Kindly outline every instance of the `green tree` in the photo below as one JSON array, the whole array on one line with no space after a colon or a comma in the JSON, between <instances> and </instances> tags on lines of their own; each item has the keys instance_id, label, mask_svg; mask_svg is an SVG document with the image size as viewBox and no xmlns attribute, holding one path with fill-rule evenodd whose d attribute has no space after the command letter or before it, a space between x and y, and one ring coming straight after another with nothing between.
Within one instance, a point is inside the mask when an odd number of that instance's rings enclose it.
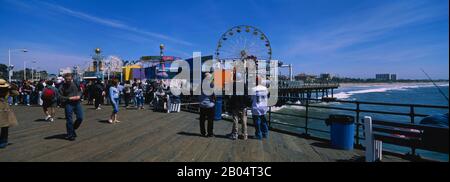
<instances>
[{"instance_id":1,"label":"green tree","mask_svg":"<svg viewBox=\"0 0 450 182\"><path fill-rule=\"evenodd\" d=\"M8 66L4 64L0 64L0 78L7 79L8 79Z\"/></svg>"}]
</instances>

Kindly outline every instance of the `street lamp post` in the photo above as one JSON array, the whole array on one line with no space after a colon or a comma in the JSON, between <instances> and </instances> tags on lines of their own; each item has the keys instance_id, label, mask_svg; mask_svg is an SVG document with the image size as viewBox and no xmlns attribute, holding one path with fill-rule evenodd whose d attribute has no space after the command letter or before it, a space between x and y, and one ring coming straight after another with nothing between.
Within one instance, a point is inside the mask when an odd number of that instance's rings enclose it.
<instances>
[{"instance_id":1,"label":"street lamp post","mask_svg":"<svg viewBox=\"0 0 450 182\"><path fill-rule=\"evenodd\" d=\"M26 80L26 61L24 61L24 83Z\"/></svg>"},{"instance_id":2,"label":"street lamp post","mask_svg":"<svg viewBox=\"0 0 450 182\"><path fill-rule=\"evenodd\" d=\"M11 64L11 51L17 51L28 52L28 50L26 49L8 49L8 72L9 80L7 81L11 82L12 73L11 72L13 68Z\"/></svg>"},{"instance_id":3,"label":"street lamp post","mask_svg":"<svg viewBox=\"0 0 450 182\"><path fill-rule=\"evenodd\" d=\"M35 76L34 74L35 70L33 66L31 68L31 79L34 83L35 79L34 75ZM32 60L32 64L35 64L36 63L35 59L33 62Z\"/></svg>"},{"instance_id":4,"label":"street lamp post","mask_svg":"<svg viewBox=\"0 0 450 182\"><path fill-rule=\"evenodd\" d=\"M42 67L38 67L38 73L37 71L38 75L40 81L42 78L42 69L43 71Z\"/></svg>"},{"instance_id":5,"label":"street lamp post","mask_svg":"<svg viewBox=\"0 0 450 182\"><path fill-rule=\"evenodd\" d=\"M111 64L109 61L107 64L108 78L109 81L110 79L111 68Z\"/></svg>"}]
</instances>

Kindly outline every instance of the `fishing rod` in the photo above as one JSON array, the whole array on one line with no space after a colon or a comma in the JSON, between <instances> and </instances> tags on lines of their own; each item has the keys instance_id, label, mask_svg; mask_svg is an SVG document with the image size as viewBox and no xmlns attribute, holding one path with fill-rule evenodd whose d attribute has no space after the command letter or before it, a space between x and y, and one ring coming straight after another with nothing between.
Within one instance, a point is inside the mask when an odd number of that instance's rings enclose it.
<instances>
[{"instance_id":1,"label":"fishing rod","mask_svg":"<svg viewBox=\"0 0 450 182\"><path fill-rule=\"evenodd\" d=\"M449 100L449 99L440 88L441 87L438 87L428 74L421 68L421 70L428 78L439 91L441 94L441 95L445 97L448 102Z\"/></svg>"}]
</instances>

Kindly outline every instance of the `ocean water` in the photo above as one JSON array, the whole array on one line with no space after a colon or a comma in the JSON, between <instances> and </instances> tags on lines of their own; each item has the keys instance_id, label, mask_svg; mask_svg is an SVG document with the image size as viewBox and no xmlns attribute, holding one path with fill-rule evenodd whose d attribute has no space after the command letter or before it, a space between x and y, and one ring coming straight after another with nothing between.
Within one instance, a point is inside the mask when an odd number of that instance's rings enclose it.
<instances>
[{"instance_id":1,"label":"ocean water","mask_svg":"<svg viewBox=\"0 0 450 182\"><path fill-rule=\"evenodd\" d=\"M449 106L447 100L443 97L435 86L431 83L394 83L390 84L362 84L358 85L354 84L343 85L334 92L334 96L340 100L347 100L360 101L407 104L419 104L430 105ZM308 119L308 127L313 129L308 131L311 135L323 138L329 138L329 128L323 120L313 119ZM355 112L335 110L320 108L309 108L309 116L326 119L331 114L346 114L356 116ZM381 114L365 113L360 113L360 120L365 116L370 116L374 119L398 122L410 123L412 119L408 116L402 116ZM384 111L410 113L410 107L383 106L375 105L361 105L359 109L368 110ZM272 120L278 122L290 124L302 127L306 126L305 119L297 117L272 114ZM300 115L305 115L305 107L301 106L281 106L283 107L272 108L273 112ZM427 151L417 150L416 152L421 156L445 161L449 161L449 155ZM415 108L414 112L427 115L440 114L448 113L448 109ZM313 105L320 105L356 109L356 104L338 103L319 103ZM387 144L382 146L389 150L405 153L410 151L410 148L395 146ZM275 124L272 126L301 133L306 132L301 128ZM448 97L449 93L449 83L436 83ZM413 118L415 123L419 123L422 117ZM363 133L361 128L360 133L361 138ZM360 143L364 143L362 139ZM322 130L327 132L317 131Z\"/></svg>"}]
</instances>

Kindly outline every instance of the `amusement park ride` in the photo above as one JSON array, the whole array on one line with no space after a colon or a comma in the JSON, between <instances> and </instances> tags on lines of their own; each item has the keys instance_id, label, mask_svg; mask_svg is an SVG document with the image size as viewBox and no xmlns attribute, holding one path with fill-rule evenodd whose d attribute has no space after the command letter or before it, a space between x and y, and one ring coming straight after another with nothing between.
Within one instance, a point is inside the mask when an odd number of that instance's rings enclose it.
<instances>
[{"instance_id":1,"label":"amusement park ride","mask_svg":"<svg viewBox=\"0 0 450 182\"><path fill-rule=\"evenodd\" d=\"M92 62L84 68L83 79L87 80L94 79L100 79L104 80L105 78L110 79L112 75L112 77L119 77L116 75L122 74L123 61L118 57L116 56L109 56L109 57L105 59L101 54L101 49L97 47L94 51L95 53L96 54L92 56Z\"/></svg>"},{"instance_id":2,"label":"amusement park ride","mask_svg":"<svg viewBox=\"0 0 450 182\"><path fill-rule=\"evenodd\" d=\"M245 82L249 80L250 76L257 76L264 77L270 82L265 82L269 89L278 89L278 96L305 98L311 98L312 93L322 93L323 97L328 97L329 90L333 98L333 89L339 88L339 84L332 84L306 85L301 81L293 81L293 75L292 64L283 64L282 62L272 60L272 49L271 44L267 36L260 29L247 25L240 25L231 28L221 35L213 56L202 56L197 64L198 59L191 58L185 60L190 66L190 74L191 78L190 85L193 90L201 84L202 77L202 73L211 69L206 70L205 63L211 60L214 62L214 82L219 89L224 88L227 83L231 83L236 73L233 62L240 61L244 62ZM103 80L113 78L118 79L122 82L127 80L138 79L142 81L156 79L170 79L177 75L179 68L173 65L175 61L184 59L173 56L168 56L164 55L165 45L160 43L159 47L160 51L158 56L142 56L138 61L130 62L124 61L119 58L114 56L110 56L106 59L102 56L100 47L95 49L95 53L92 57L92 63L84 69L83 79L99 79ZM282 68L289 68L289 80L278 80L279 70ZM254 61L256 67L256 71L250 71L247 66Z\"/></svg>"},{"instance_id":3,"label":"amusement park ride","mask_svg":"<svg viewBox=\"0 0 450 182\"><path fill-rule=\"evenodd\" d=\"M218 42L215 54L217 60L234 59L240 59L244 58L248 56L254 56L261 60L271 60L272 56L272 50L271 45L268 39L265 34L258 29L254 27L246 25L239 25L241 26L236 26L226 31L221 37Z\"/></svg>"},{"instance_id":4,"label":"amusement park ride","mask_svg":"<svg viewBox=\"0 0 450 182\"><path fill-rule=\"evenodd\" d=\"M267 36L259 29L255 27L247 25L239 25L232 28L223 33L218 42L215 54L216 58L225 68L229 67L225 60L243 60L248 59L263 62L263 65L258 65L258 69L265 68L267 69L267 73L272 73L270 72L275 70L270 70L268 62L272 61L272 49L271 44ZM292 64L288 64L286 65L280 62L279 61L278 67L282 68L289 67L289 77L291 82L293 79L293 75Z\"/></svg>"},{"instance_id":5,"label":"amusement park ride","mask_svg":"<svg viewBox=\"0 0 450 182\"><path fill-rule=\"evenodd\" d=\"M180 58L173 56L164 56L164 46L162 43L160 46L160 56L142 56L139 61L131 62L121 60L118 56L110 56L106 58L100 53L102 52L100 48L96 48L94 51L95 53L92 57L92 62L89 62L85 67L83 74L83 80L95 80L100 79L102 80L114 78L120 78L120 81L127 80L131 79L132 70L139 69L140 72L144 72L144 68L152 68L154 73L153 77L162 78L166 78L169 76L168 72L170 72L170 63L176 60L180 60ZM136 74L134 78L138 77ZM139 79L143 79L140 76Z\"/></svg>"},{"instance_id":6,"label":"amusement park ride","mask_svg":"<svg viewBox=\"0 0 450 182\"><path fill-rule=\"evenodd\" d=\"M95 79L104 79L104 75L102 74L104 66L104 58L101 54L101 50L100 48L96 48L94 51L95 53L92 57L92 64L89 64L85 69L83 79L88 80Z\"/></svg>"},{"instance_id":7,"label":"amusement park ride","mask_svg":"<svg viewBox=\"0 0 450 182\"><path fill-rule=\"evenodd\" d=\"M176 70L170 70L170 64L175 61L177 60L181 60L183 59L178 57L172 56L165 56L164 53L165 46L164 44L160 44L159 49L160 47L160 55L158 56L145 56L141 57L140 61L140 65L141 64L145 66L154 68L154 74L155 74L153 78L168 78L170 72L176 72Z\"/></svg>"},{"instance_id":8,"label":"amusement park ride","mask_svg":"<svg viewBox=\"0 0 450 182\"><path fill-rule=\"evenodd\" d=\"M245 61L250 60L254 60L260 70L265 68L267 76L280 68L289 67L289 77L292 82L292 64L285 65L279 61L277 68L270 67L269 64L272 60L272 48L268 37L260 29L247 25L239 25L232 28L223 33L218 41L214 56L217 61L216 68L230 71L232 61L241 60ZM172 72L176 73L176 70L170 70L170 64L177 60L181 60L181 58L173 56L168 56L164 55L165 44L159 44L160 51L158 56L142 56L139 61L135 62L133 64L127 63L115 56L110 56L105 59L100 48L96 48L94 51L95 53L92 57L92 62L84 68L83 79L99 79L103 80L111 78L120 78L121 81L130 79L131 72L136 69L141 69L141 73L146 68L152 68L152 78L169 78Z\"/></svg>"}]
</instances>

